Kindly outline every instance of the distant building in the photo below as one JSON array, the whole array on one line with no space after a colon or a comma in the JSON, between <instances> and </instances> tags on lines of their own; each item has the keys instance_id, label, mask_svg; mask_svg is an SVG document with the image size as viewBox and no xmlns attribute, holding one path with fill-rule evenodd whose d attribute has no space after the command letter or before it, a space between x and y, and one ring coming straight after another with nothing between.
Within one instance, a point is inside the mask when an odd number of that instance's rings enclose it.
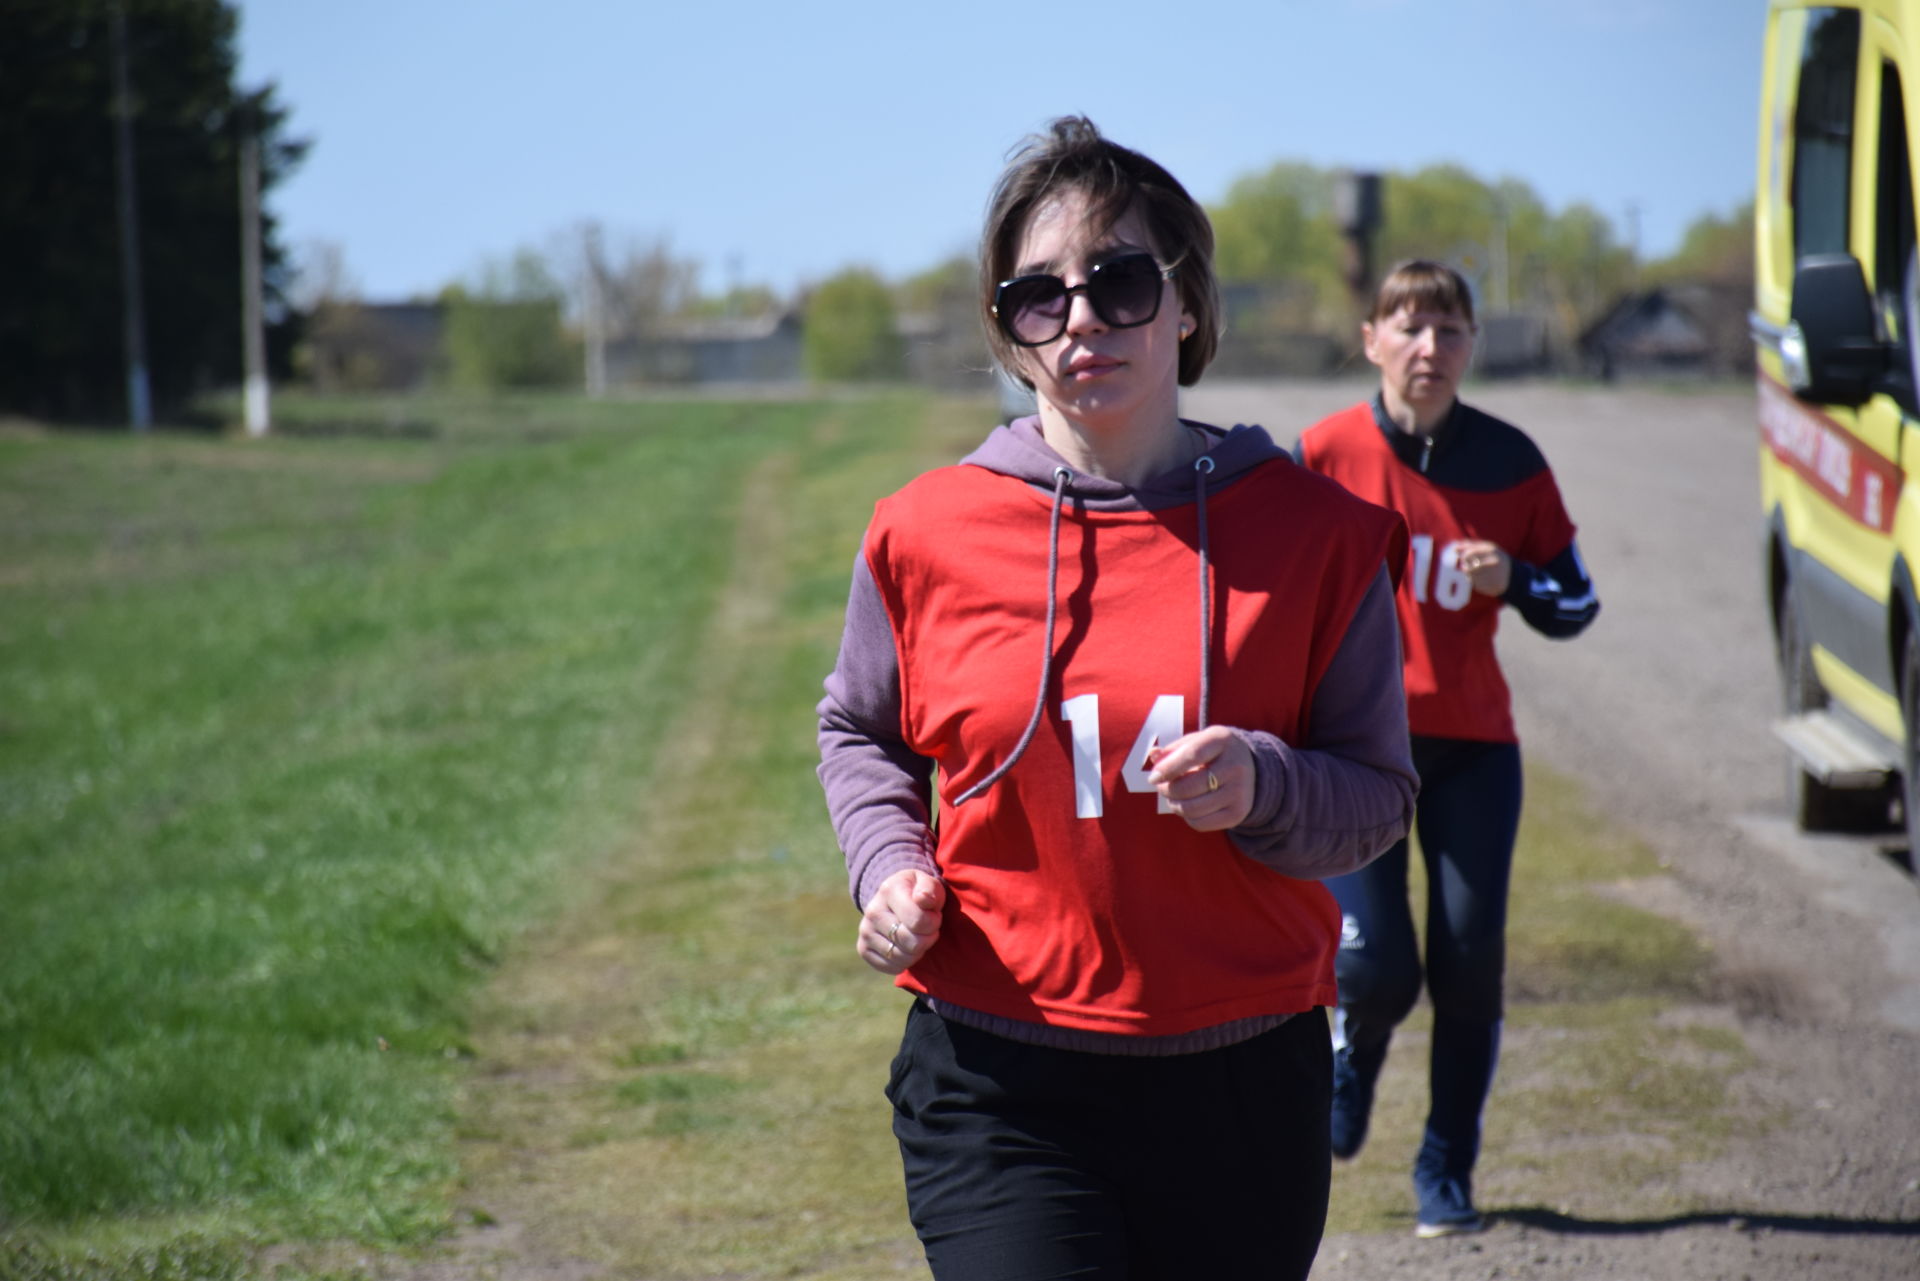
<instances>
[{"instance_id":1,"label":"distant building","mask_svg":"<svg viewBox=\"0 0 1920 1281\"><path fill-rule=\"evenodd\" d=\"M1355 332L1349 344L1320 330L1316 295L1311 287L1300 282L1278 282L1232 282L1221 285L1221 333L1219 345L1209 370L1210 376L1232 378L1321 377L1339 369L1358 349L1359 335Z\"/></svg>"},{"instance_id":2,"label":"distant building","mask_svg":"<svg viewBox=\"0 0 1920 1281\"><path fill-rule=\"evenodd\" d=\"M1480 316L1474 355L1474 370L1482 376L1494 378L1544 374L1553 368L1553 349L1547 315L1532 311L1514 311Z\"/></svg>"},{"instance_id":3,"label":"distant building","mask_svg":"<svg viewBox=\"0 0 1920 1281\"><path fill-rule=\"evenodd\" d=\"M1603 379L1736 377L1753 372L1753 356L1746 315L1752 299L1751 285L1708 282L1681 282L1626 295L1582 334L1578 344L1585 372Z\"/></svg>"},{"instance_id":4,"label":"distant building","mask_svg":"<svg viewBox=\"0 0 1920 1281\"><path fill-rule=\"evenodd\" d=\"M782 310L751 316L665 320L641 338L611 343L607 350L607 373L609 385L791 383L803 379L800 318L794 311Z\"/></svg>"},{"instance_id":5,"label":"distant building","mask_svg":"<svg viewBox=\"0 0 1920 1281\"><path fill-rule=\"evenodd\" d=\"M608 387L797 385L805 381L802 315L796 308L746 316L671 318L659 322L640 337L611 340L604 351ZM387 391L424 389L444 372L445 312L439 303L367 304L327 303L308 318L299 368L311 384L322 391ZM908 381L948 391L992 394L991 364L977 319L969 308L902 314L895 323L903 343Z\"/></svg>"},{"instance_id":6,"label":"distant building","mask_svg":"<svg viewBox=\"0 0 1920 1281\"><path fill-rule=\"evenodd\" d=\"M331 302L320 305L309 317L299 367L312 386L323 391L374 391L417 390L429 384L438 369L445 326L442 306L430 302L386 303Z\"/></svg>"},{"instance_id":7,"label":"distant building","mask_svg":"<svg viewBox=\"0 0 1920 1281\"><path fill-rule=\"evenodd\" d=\"M896 319L896 329L903 341L907 379L919 385L962 394L992 394L996 389L993 367L979 320L969 297L954 305L928 311L902 313Z\"/></svg>"}]
</instances>

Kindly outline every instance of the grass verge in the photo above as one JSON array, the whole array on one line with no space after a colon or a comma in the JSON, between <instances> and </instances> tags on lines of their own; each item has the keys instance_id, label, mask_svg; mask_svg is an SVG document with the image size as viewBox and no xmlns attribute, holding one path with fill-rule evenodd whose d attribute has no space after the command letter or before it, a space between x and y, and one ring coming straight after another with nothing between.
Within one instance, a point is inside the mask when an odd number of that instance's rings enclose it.
<instances>
[{"instance_id":1,"label":"grass verge","mask_svg":"<svg viewBox=\"0 0 1920 1281\"><path fill-rule=\"evenodd\" d=\"M446 1224L455 1085L467 1072L471 993L526 924L565 901L574 870L592 864L637 820L664 726L679 717L728 571L744 478L764 456L794 453L825 405L606 405L544 400L478 403L284 402L289 434L265 441L16 434L0 442L0 666L9 676L0 715L0 1110L0 1225L12 1270L88 1265L90 1275L148 1275L184 1248L201 1274L267 1240L329 1238L391 1243L429 1238Z\"/></svg>"}]
</instances>

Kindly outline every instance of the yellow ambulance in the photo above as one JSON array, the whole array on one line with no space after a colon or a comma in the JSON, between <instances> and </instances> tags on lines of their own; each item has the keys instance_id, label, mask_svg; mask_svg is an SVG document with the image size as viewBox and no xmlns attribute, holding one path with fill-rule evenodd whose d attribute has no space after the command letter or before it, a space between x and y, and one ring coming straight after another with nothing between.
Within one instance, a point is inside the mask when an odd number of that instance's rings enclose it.
<instances>
[{"instance_id":1,"label":"yellow ambulance","mask_svg":"<svg viewBox=\"0 0 1920 1281\"><path fill-rule=\"evenodd\" d=\"M1897 803L1913 837L1920 836L1920 784L1915 737L1920 728L1920 493L1909 479L1920 472L1920 403L1915 400L1916 254L1910 94L1920 93L1920 0L1774 1L1768 12L1755 204L1756 296L1751 325L1757 349L1760 476L1769 594L1786 708L1775 730L1789 746L1794 816L1807 829L1885 828Z\"/></svg>"}]
</instances>

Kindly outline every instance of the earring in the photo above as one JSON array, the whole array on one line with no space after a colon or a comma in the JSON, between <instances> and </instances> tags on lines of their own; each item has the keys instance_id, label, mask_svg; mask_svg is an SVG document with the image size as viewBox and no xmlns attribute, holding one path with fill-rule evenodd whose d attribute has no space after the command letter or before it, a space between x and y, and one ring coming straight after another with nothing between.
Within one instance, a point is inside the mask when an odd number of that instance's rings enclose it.
<instances>
[{"instance_id":1,"label":"earring","mask_svg":"<svg viewBox=\"0 0 1920 1281\"><path fill-rule=\"evenodd\" d=\"M1192 330L1191 326L1183 323L1179 328L1178 335L1179 341L1184 342L1191 336Z\"/></svg>"}]
</instances>

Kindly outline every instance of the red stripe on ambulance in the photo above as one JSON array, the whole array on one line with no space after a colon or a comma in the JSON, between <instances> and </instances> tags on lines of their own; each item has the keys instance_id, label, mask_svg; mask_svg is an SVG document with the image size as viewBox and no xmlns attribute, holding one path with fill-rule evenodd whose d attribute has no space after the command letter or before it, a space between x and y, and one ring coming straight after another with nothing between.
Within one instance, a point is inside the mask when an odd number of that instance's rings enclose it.
<instances>
[{"instance_id":1,"label":"red stripe on ambulance","mask_svg":"<svg viewBox=\"0 0 1920 1281\"><path fill-rule=\"evenodd\" d=\"M1780 384L1764 376L1757 381L1759 429L1775 457L1785 463L1855 522L1883 533L1892 530L1895 500L1899 490L1899 470L1892 462L1860 444L1856 438L1828 416L1806 406Z\"/></svg>"}]
</instances>

